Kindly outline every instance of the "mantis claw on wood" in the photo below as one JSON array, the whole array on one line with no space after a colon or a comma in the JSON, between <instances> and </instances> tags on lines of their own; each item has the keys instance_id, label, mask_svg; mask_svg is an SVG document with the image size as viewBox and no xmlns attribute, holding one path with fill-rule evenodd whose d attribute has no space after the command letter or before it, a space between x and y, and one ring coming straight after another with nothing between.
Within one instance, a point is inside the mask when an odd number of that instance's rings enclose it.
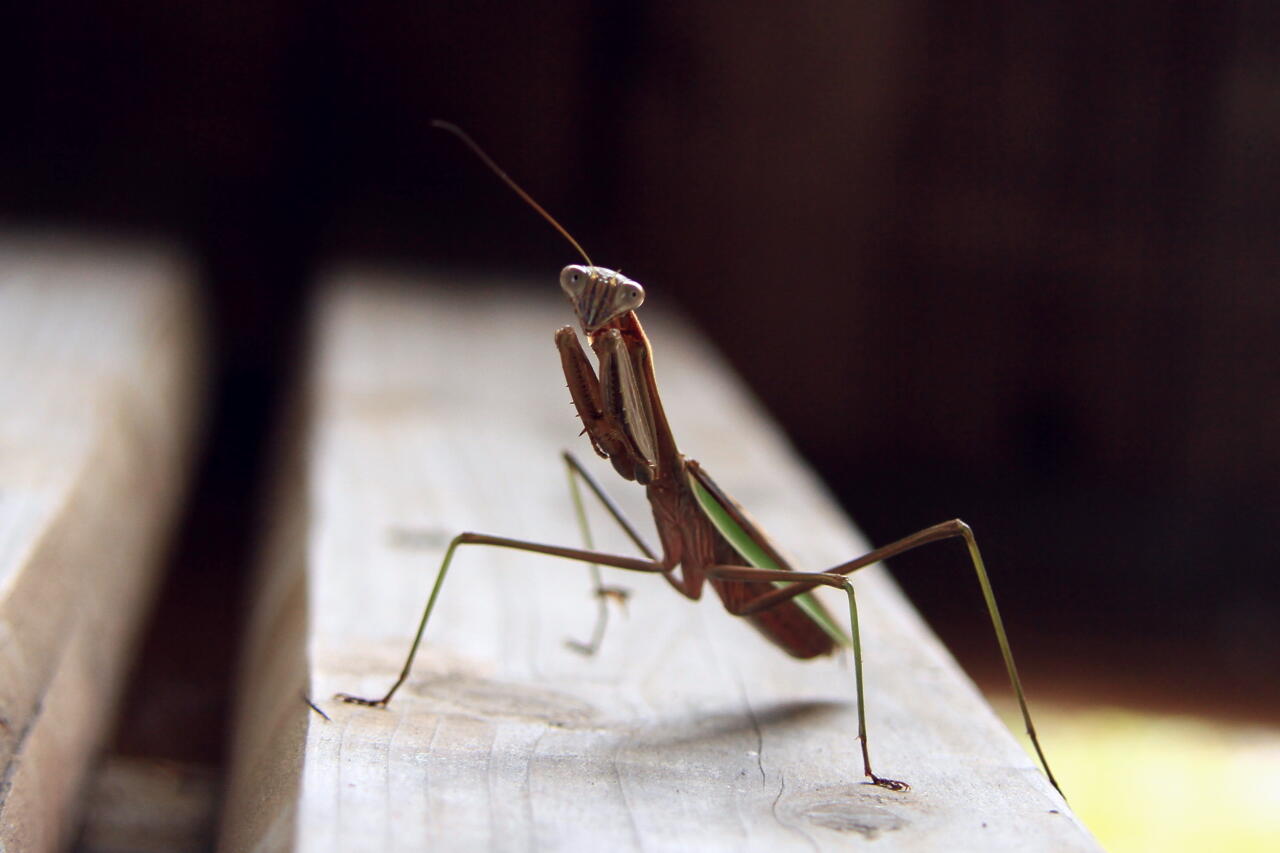
<instances>
[{"instance_id":1,"label":"mantis claw on wood","mask_svg":"<svg viewBox=\"0 0 1280 853\"><path fill-rule=\"evenodd\" d=\"M875 785L894 791L908 790L907 783L875 775L868 750L861 643L855 591L849 575L862 568L929 543L958 538L965 543L1030 740L1050 782L1061 791L1039 743L984 563L971 528L958 519L940 523L822 572L796 572L745 511L715 483L696 461L686 458L678 450L658 393L651 346L635 312L644 301L644 288L616 271L593 265L576 240L456 126L437 121L432 124L457 136L492 170L568 240L587 263L565 267L559 277L598 365L594 368L571 325L555 332L555 342L573 403L592 448L624 478L645 486L660 541L659 550L650 547L591 475L569 452L564 454L571 495L586 547L574 548L471 532L460 533L449 543L399 676L383 696L373 699L338 693L341 701L384 708L407 679L456 551L463 545L502 547L589 563L600 611L589 642L567 641L574 650L592 654L600 644L608 617L607 598L626 595L602 583L599 566L661 575L679 594L696 601L709 583L730 613L743 617L787 654L803 659L825 656L841 646L852 650L857 701L858 733L866 777ZM578 482L584 482L644 557L632 557L593 549ZM821 585L844 592L850 616L848 635L811 593Z\"/></svg>"}]
</instances>

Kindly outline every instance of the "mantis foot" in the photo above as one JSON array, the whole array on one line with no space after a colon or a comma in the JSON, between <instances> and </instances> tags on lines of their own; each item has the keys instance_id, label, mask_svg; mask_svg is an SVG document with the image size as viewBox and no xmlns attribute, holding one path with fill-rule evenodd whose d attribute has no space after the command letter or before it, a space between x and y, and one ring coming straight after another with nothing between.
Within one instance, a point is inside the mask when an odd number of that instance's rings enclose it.
<instances>
[{"instance_id":1,"label":"mantis foot","mask_svg":"<svg viewBox=\"0 0 1280 853\"><path fill-rule=\"evenodd\" d=\"M567 637L564 641L565 646L572 651L587 657L593 656L599 647L595 644L585 643Z\"/></svg>"},{"instance_id":2,"label":"mantis foot","mask_svg":"<svg viewBox=\"0 0 1280 853\"><path fill-rule=\"evenodd\" d=\"M569 638L565 638L565 646L575 652L588 657L595 655L600 648L608 618L608 602L613 601L625 614L625 608L631 591L625 587L600 585L595 588L594 594L599 603L599 609L598 618L590 641L584 642Z\"/></svg>"},{"instance_id":3,"label":"mantis foot","mask_svg":"<svg viewBox=\"0 0 1280 853\"><path fill-rule=\"evenodd\" d=\"M601 586L595 591L595 595L599 598L603 600L613 601L621 609L625 609L627 603L631 592L628 588L616 586Z\"/></svg>"},{"instance_id":4,"label":"mantis foot","mask_svg":"<svg viewBox=\"0 0 1280 853\"><path fill-rule=\"evenodd\" d=\"M900 792L910 790L910 785L902 781L879 777L873 774L868 774L873 784L886 789Z\"/></svg>"},{"instance_id":5,"label":"mantis foot","mask_svg":"<svg viewBox=\"0 0 1280 853\"><path fill-rule=\"evenodd\" d=\"M355 696L343 693L337 693L334 698L346 703L359 705L368 707L383 708L387 707L387 697L375 700Z\"/></svg>"},{"instance_id":6,"label":"mantis foot","mask_svg":"<svg viewBox=\"0 0 1280 853\"><path fill-rule=\"evenodd\" d=\"M331 718L313 701L307 696L303 694L302 698L309 708L321 717L327 722L331 722Z\"/></svg>"}]
</instances>

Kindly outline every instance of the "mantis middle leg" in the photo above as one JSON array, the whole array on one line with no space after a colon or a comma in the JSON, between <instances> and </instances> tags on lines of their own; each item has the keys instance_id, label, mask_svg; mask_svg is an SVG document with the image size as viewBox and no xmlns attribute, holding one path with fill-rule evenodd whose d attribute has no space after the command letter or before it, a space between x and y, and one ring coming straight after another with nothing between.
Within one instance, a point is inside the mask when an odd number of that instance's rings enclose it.
<instances>
[{"instance_id":1,"label":"mantis middle leg","mask_svg":"<svg viewBox=\"0 0 1280 853\"><path fill-rule=\"evenodd\" d=\"M561 455L565 464L571 497L585 547L595 549L578 481L582 480L641 552L655 563L659 558L644 541L622 511L608 495L598 481L586 470L572 453L565 451ZM598 651L607 627L609 616L608 600L613 597L625 602L627 591L619 587L606 586L603 582L599 565L592 563L589 567L597 604L597 618L589 640L585 642L569 639L565 641L569 648L588 656L593 655Z\"/></svg>"},{"instance_id":2,"label":"mantis middle leg","mask_svg":"<svg viewBox=\"0 0 1280 853\"><path fill-rule=\"evenodd\" d=\"M588 550L544 544L478 533L464 532L455 537L448 546L400 674L385 695L375 700L339 692L335 697L345 702L373 707L385 707L407 678L456 551L461 545L483 545L508 548L527 552L544 554L599 565L604 565L626 570L665 574L668 570L661 562Z\"/></svg>"}]
</instances>

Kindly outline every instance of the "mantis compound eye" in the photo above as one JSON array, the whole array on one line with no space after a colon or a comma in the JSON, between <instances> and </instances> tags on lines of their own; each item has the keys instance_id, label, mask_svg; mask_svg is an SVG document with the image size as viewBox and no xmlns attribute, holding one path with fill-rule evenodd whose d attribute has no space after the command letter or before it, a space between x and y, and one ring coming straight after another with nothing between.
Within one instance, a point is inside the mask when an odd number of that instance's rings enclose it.
<instances>
[{"instance_id":1,"label":"mantis compound eye","mask_svg":"<svg viewBox=\"0 0 1280 853\"><path fill-rule=\"evenodd\" d=\"M643 289L638 283L630 282L618 285L618 306L627 310L633 310L639 307L643 303L645 294Z\"/></svg>"},{"instance_id":2,"label":"mantis compound eye","mask_svg":"<svg viewBox=\"0 0 1280 853\"><path fill-rule=\"evenodd\" d=\"M581 297L589 281L594 277L590 268L579 265L569 265L564 268L560 275L560 283L562 288L570 298L576 300Z\"/></svg>"}]
</instances>

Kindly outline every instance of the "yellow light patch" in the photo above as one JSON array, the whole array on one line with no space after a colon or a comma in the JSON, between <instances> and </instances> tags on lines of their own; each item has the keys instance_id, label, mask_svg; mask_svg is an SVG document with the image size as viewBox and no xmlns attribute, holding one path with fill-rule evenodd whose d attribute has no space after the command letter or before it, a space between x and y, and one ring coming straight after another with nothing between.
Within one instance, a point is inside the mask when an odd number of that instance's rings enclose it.
<instances>
[{"instance_id":1,"label":"yellow light patch","mask_svg":"<svg viewBox=\"0 0 1280 853\"><path fill-rule=\"evenodd\" d=\"M1280 729L1117 709L1073 710L1041 705L1032 708L1042 743L1075 813L1111 853L1221 850L1242 853L1280 851ZM1002 717L1014 732L1021 731L1021 721L1011 700L996 703Z\"/></svg>"}]
</instances>

